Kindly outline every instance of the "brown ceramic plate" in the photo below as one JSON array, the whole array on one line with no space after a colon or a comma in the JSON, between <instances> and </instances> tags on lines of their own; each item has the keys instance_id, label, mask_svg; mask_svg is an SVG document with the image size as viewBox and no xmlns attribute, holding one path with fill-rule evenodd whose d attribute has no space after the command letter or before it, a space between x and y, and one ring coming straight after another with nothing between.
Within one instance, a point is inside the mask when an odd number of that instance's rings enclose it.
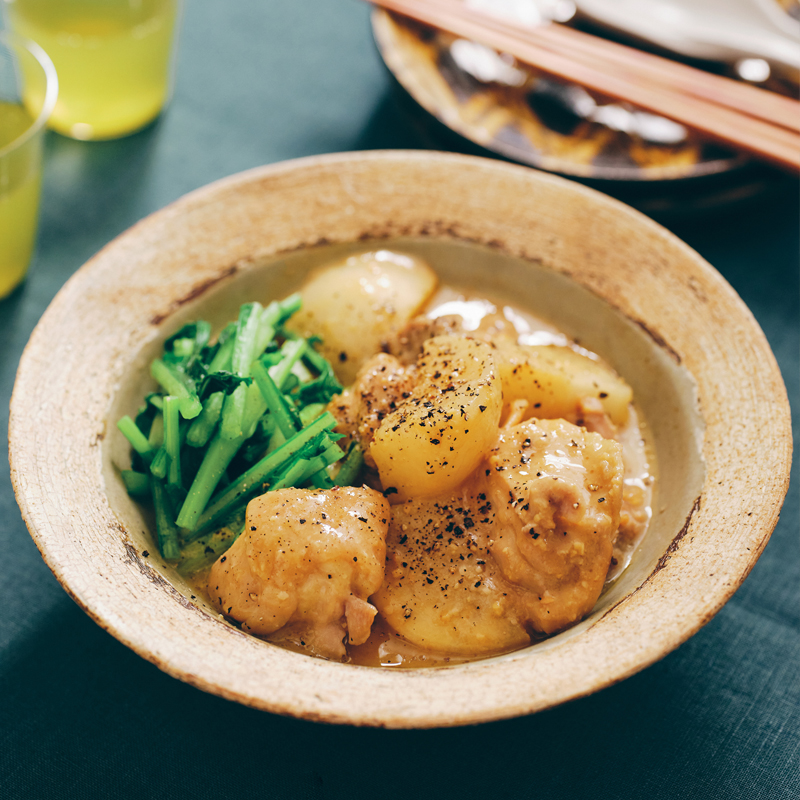
<instances>
[{"instance_id":1,"label":"brown ceramic plate","mask_svg":"<svg viewBox=\"0 0 800 800\"><path fill-rule=\"evenodd\" d=\"M598 181L669 181L718 175L740 169L749 159L691 134L674 142L665 142L662 127L672 125L663 119L655 141L614 129L610 125L576 116L560 98L576 91L604 106L610 102L548 78L530 66L513 62L512 83L477 79L454 59L454 36L377 9L372 14L373 33L382 58L403 89L434 118L466 140L509 159L563 175ZM612 119L628 113L617 106Z\"/></svg>"},{"instance_id":2,"label":"brown ceramic plate","mask_svg":"<svg viewBox=\"0 0 800 800\"><path fill-rule=\"evenodd\" d=\"M470 157L423 152L375 152L315 157L253 170L198 190L134 226L95 256L61 290L36 328L21 361L9 417L12 478L23 516L46 562L73 598L105 629L168 673L207 691L273 712L332 722L393 727L427 727L465 724L525 714L596 691L653 663L693 634L719 610L752 568L776 523L788 481L791 445L788 404L781 376L761 330L743 303L720 275L687 246L644 216L590 189L518 166ZM146 367L164 339L190 318L205 317L219 324L233 316L241 301L285 294L299 285L308 269L336 254L372 247L375 240L425 254L445 281L507 297L547 318L603 356L631 383L656 448L660 477L652 527L629 567L584 622L538 645L484 661L424 670L379 669L327 662L284 650L243 633L219 618L158 556L144 517L125 492L117 470L128 461L128 446L114 425L121 414L134 412L149 381Z\"/></svg>"}]
</instances>

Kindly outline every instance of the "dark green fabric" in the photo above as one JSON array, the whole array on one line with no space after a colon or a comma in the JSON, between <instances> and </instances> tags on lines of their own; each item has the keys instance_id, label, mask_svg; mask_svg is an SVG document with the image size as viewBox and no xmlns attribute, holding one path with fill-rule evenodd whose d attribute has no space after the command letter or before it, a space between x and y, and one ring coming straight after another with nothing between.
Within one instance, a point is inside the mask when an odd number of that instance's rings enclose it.
<instances>
[{"instance_id":1,"label":"dark green fabric","mask_svg":"<svg viewBox=\"0 0 800 800\"><path fill-rule=\"evenodd\" d=\"M4 463L0 474L0 798L375 798L438 797L610 799L614 798L779 800L800 797L800 518L795 457L794 482L773 538L742 589L703 630L657 665L601 693L528 718L456 730L393 732L330 727L268 715L204 694L161 673L106 634L73 604L42 562L20 518ZM0 426L5 430L16 364L36 321L67 278L98 249L137 220L200 185L252 166L316 153L388 147L425 147L429 143L399 108L371 40L367 7L356 0L190 0L186 5L173 102L161 121L142 133L118 142L87 144L49 135L38 252L27 284L0 305ZM728 278L761 323L781 365L794 409L794 430L798 435L800 319L797 191L794 187L736 208L668 224Z\"/></svg>"}]
</instances>

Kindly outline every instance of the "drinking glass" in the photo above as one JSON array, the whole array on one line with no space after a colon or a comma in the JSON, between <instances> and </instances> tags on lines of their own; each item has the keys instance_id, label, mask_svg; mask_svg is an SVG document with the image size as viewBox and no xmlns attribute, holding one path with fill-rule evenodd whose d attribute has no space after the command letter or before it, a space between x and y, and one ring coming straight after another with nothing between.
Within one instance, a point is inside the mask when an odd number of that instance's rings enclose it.
<instances>
[{"instance_id":1,"label":"drinking glass","mask_svg":"<svg viewBox=\"0 0 800 800\"><path fill-rule=\"evenodd\" d=\"M24 278L34 248L41 179L42 146L45 124L56 103L58 84L53 63L39 46L7 33L0 32L0 299L10 293Z\"/></svg>"},{"instance_id":2,"label":"drinking glass","mask_svg":"<svg viewBox=\"0 0 800 800\"><path fill-rule=\"evenodd\" d=\"M6 0L8 21L15 32L40 44L52 59L59 77L60 89L58 101L49 122L49 127L69 137L84 140L117 138L135 132L157 117L168 100L171 88L173 52L182 0Z\"/></svg>"}]
</instances>

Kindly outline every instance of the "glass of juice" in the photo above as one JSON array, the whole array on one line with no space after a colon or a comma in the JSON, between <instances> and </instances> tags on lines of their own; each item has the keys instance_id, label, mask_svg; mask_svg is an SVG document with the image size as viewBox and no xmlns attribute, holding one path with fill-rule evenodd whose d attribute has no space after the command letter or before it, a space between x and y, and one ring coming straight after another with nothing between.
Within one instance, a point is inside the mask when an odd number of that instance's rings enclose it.
<instances>
[{"instance_id":1,"label":"glass of juice","mask_svg":"<svg viewBox=\"0 0 800 800\"><path fill-rule=\"evenodd\" d=\"M10 293L24 278L34 248L41 178L42 147L45 124L56 103L58 84L53 63L39 46L0 31L0 299Z\"/></svg>"},{"instance_id":2,"label":"glass of juice","mask_svg":"<svg viewBox=\"0 0 800 800\"><path fill-rule=\"evenodd\" d=\"M173 52L182 0L6 0L7 17L12 29L19 35L37 42L51 57L59 77L60 89L58 100L48 126L64 135L81 140L112 139L127 135L141 129L157 117L167 102L171 88Z\"/></svg>"}]
</instances>

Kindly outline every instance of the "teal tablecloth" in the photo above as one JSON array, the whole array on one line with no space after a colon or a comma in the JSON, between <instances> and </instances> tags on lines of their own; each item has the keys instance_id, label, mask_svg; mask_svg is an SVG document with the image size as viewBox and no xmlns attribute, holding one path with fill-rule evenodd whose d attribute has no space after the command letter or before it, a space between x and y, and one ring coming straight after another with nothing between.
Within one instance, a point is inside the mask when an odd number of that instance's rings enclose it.
<instances>
[{"instance_id":1,"label":"teal tablecloth","mask_svg":"<svg viewBox=\"0 0 800 800\"><path fill-rule=\"evenodd\" d=\"M204 694L167 676L102 631L72 603L42 562L19 515L5 465L0 477L0 798L357 798L375 797L592 798L795 800L800 794L800 519L796 478L771 542L740 591L702 631L661 662L609 690L531 717L463 729L397 732L331 727L268 715ZM249 167L322 152L428 145L394 103L388 78L372 45L366 6L354 0L188 0L182 29L174 99L163 119L145 131L119 142L87 144L49 135L38 252L27 284L0 305L0 423L5 430L15 369L25 343L40 315L66 279L105 243L145 215L203 184ZM795 413L800 407L797 187L738 208L668 224L724 274L748 304L765 331L781 365Z\"/></svg>"}]
</instances>

